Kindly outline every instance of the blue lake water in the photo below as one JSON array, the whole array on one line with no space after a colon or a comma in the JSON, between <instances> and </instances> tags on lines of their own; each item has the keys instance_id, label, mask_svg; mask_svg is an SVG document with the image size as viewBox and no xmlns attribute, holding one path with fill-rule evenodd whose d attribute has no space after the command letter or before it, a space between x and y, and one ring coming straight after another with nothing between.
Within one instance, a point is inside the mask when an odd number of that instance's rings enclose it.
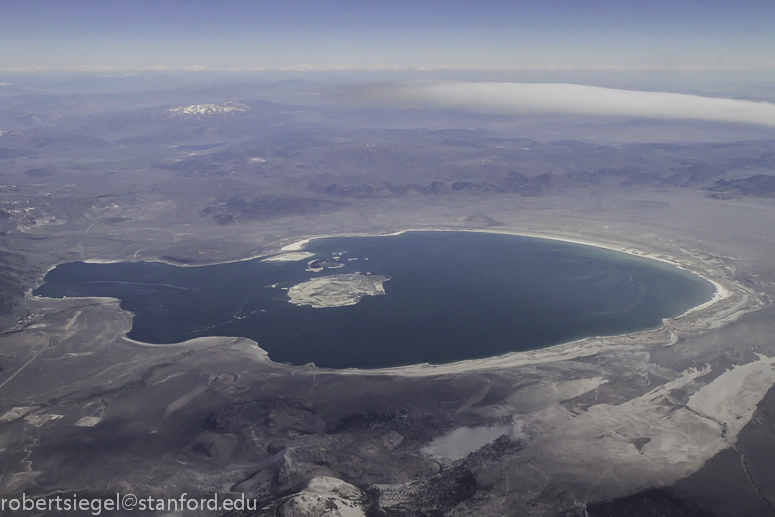
<instances>
[{"instance_id":1,"label":"blue lake water","mask_svg":"<svg viewBox=\"0 0 775 517\"><path fill-rule=\"evenodd\" d=\"M411 232L381 237L337 237L312 240L303 250L315 255L299 262L264 262L260 259L208 266L184 267L148 262L101 264L77 262L62 264L51 270L34 294L49 297L95 296L119 298L122 308L135 314L129 338L149 343L170 344L204 336L236 336L254 339L274 361L337 368L372 368L424 363L438 364L541 348L589 336L613 335L660 327L664 318L674 317L712 298L714 286L693 274L664 263L589 246L529 237L471 232ZM290 304L287 289L312 278L360 272L388 276L384 296L365 296L355 305L321 308ZM308 272L308 262L316 259L343 267Z\"/></svg>"}]
</instances>

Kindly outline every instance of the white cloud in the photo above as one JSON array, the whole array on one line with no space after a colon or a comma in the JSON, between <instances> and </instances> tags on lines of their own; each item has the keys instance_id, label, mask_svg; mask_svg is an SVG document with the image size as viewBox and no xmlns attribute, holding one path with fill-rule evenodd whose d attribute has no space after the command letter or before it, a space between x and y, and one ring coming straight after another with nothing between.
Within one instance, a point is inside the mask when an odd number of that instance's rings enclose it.
<instances>
[{"instance_id":1,"label":"white cloud","mask_svg":"<svg viewBox=\"0 0 775 517\"><path fill-rule=\"evenodd\" d=\"M477 112L506 114L546 112L591 115L669 119L689 119L757 124L775 126L775 103L760 102L674 93L636 91L569 84L541 84L490 82L447 82L422 84L388 84L366 86L359 91L358 97L364 100L394 103L464 109Z\"/></svg>"}]
</instances>

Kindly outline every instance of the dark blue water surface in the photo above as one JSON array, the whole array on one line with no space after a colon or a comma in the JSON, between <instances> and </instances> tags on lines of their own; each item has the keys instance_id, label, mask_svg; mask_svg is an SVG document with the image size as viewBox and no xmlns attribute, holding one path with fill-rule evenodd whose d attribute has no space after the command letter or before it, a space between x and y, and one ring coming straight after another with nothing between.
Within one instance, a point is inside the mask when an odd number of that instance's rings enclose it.
<instances>
[{"instance_id":1,"label":"dark blue water surface","mask_svg":"<svg viewBox=\"0 0 775 517\"><path fill-rule=\"evenodd\" d=\"M34 294L48 297L79 296L115 297L121 300L121 307L135 314L129 338L155 344L175 343L202 336L240 336L255 340L274 361L338 368L371 368L424 363L437 364L540 348L589 336L622 334L661 326L663 318L678 315L712 297L714 286L697 276L664 263L588 246L521 236L465 232L410 232L395 236L323 238L311 241L304 249L316 255L300 262L263 262L259 259L211 266L183 267L148 262L101 264L74 262L56 266ZM357 272L389 276L383 296L366 296L356 305L327 308L291 305L285 289L315 277ZM306 271L309 259L334 261L333 256L346 266L317 272Z\"/></svg>"}]
</instances>

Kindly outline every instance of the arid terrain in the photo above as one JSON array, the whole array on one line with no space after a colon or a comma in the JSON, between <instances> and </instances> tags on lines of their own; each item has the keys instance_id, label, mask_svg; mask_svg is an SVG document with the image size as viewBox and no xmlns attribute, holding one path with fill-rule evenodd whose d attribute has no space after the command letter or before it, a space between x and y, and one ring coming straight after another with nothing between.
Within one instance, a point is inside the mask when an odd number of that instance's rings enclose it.
<instances>
[{"instance_id":1,"label":"arid terrain","mask_svg":"<svg viewBox=\"0 0 775 517\"><path fill-rule=\"evenodd\" d=\"M260 498L258 515L312 516L335 510L341 515L728 516L775 515L775 307L775 130L735 124L593 119L567 122L433 110L393 111L336 104L305 105L265 101L269 94L242 87L127 96L7 93L0 98L0 489L3 495L110 494L164 495L228 493ZM37 298L30 293L52 267L69 261L160 261L187 267L287 253L290 260L306 260L300 240L329 235L382 235L410 229L478 230L539 236L592 244L677 264L716 283L715 299L655 330L629 335L591 338L545 349L447 365L342 371L274 363L255 341L237 338L205 338L172 345L149 345L126 338L133 317L113 298ZM383 278L362 278L357 296L381 294ZM319 294L299 291L299 304Z\"/></svg>"}]
</instances>

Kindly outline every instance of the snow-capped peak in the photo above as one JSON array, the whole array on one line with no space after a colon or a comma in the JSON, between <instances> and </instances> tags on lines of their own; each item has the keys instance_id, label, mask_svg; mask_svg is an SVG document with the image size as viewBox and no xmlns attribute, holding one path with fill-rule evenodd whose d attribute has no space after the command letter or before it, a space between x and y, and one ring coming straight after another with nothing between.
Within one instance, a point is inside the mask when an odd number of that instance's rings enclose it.
<instances>
[{"instance_id":1,"label":"snow-capped peak","mask_svg":"<svg viewBox=\"0 0 775 517\"><path fill-rule=\"evenodd\" d=\"M247 105L234 102L228 102L221 104L198 104L167 109L164 113L173 116L181 117L198 116L196 117L221 115L226 113L245 112L250 108Z\"/></svg>"}]
</instances>

